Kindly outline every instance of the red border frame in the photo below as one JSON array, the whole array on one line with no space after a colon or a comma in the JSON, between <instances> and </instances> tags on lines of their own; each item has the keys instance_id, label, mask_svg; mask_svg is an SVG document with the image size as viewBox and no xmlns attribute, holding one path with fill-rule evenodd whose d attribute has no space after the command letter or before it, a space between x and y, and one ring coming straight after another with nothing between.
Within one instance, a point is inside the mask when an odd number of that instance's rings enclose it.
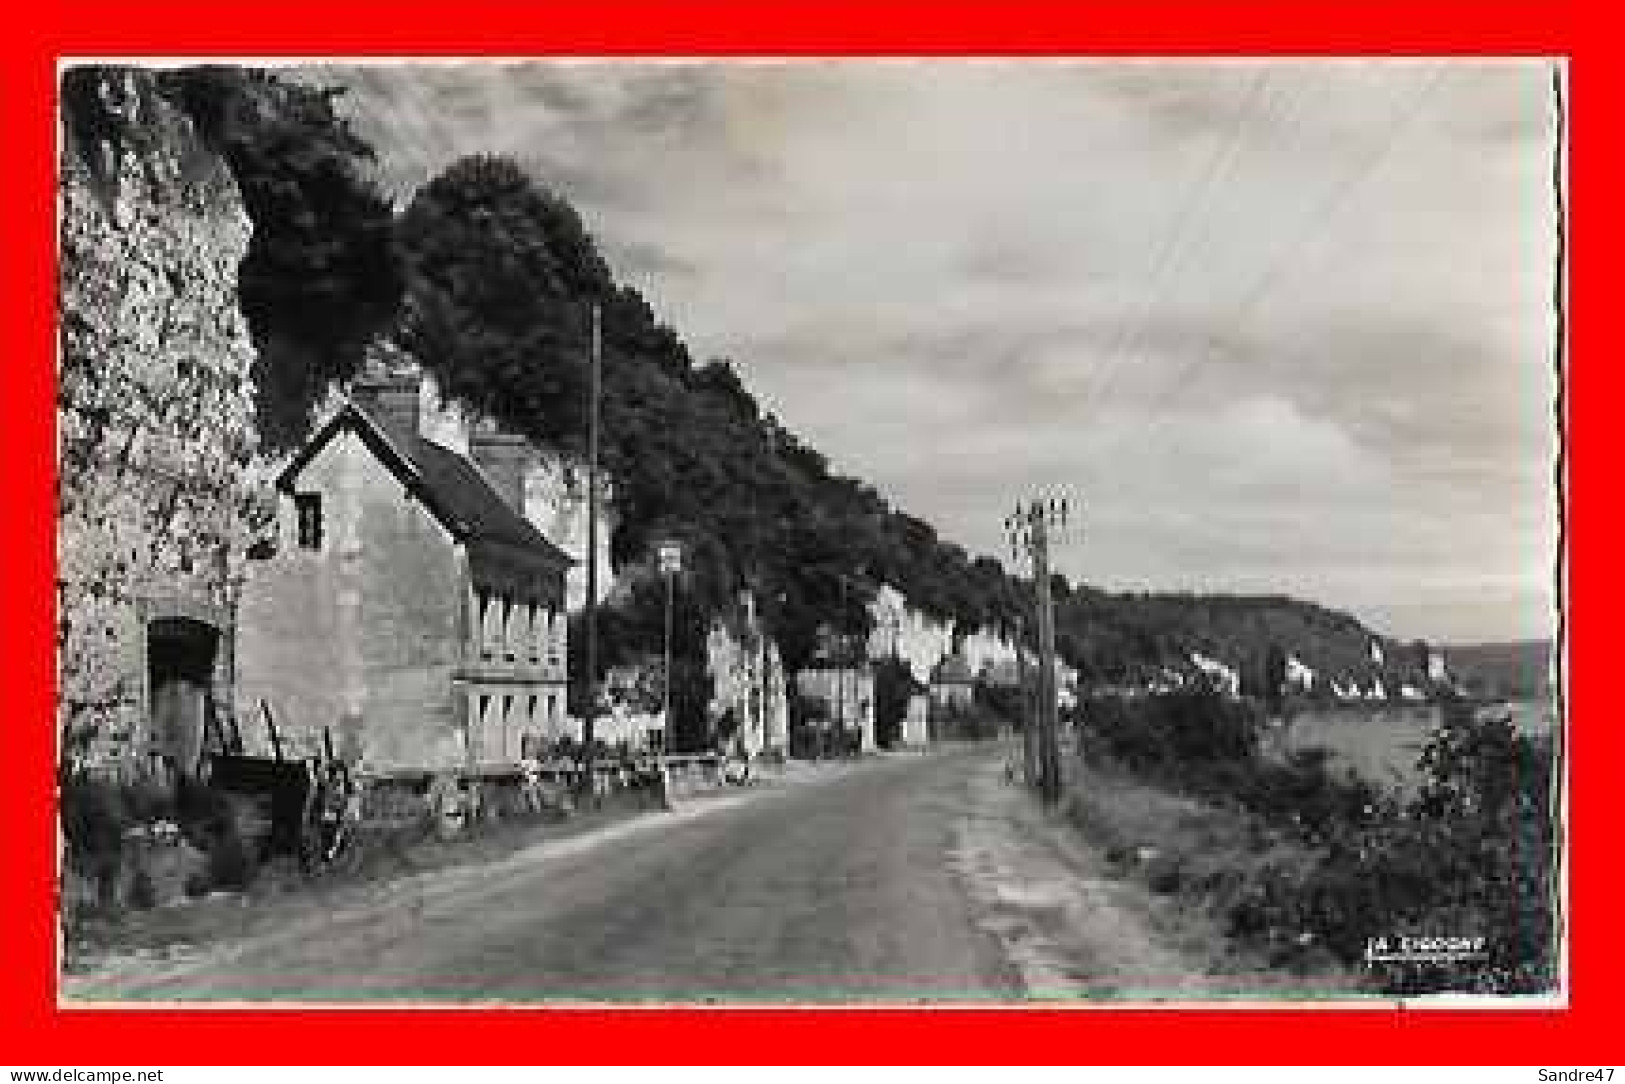
<instances>
[{"instance_id":1,"label":"red border frame","mask_svg":"<svg viewBox=\"0 0 1625 1084\"><path fill-rule=\"evenodd\" d=\"M6 418L1 430L6 613L0 632L11 690L5 732L3 897L14 904L0 928L4 996L0 1049L12 1064L227 1064L272 1058L306 1064L610 1062L1129 1063L1565 1063L1618 1057L1612 993L1625 981L1620 923L1611 914L1624 880L1611 837L1609 767L1625 762L1624 730L1583 710L1602 693L1587 661L1604 665L1600 618L1619 597L1613 583L1582 577L1590 602L1569 608L1575 703L1582 707L1571 741L1572 903L1571 1007L1565 1009L1495 1011L1039 1010L422 1011L64 1010L56 1009L52 875L53 616L54 70L59 56L616 54L785 55L1335 53L1568 55L1583 153L1575 159L1592 190L1622 192L1600 102L1610 89L1606 26L1570 4L1520 0L1125 0L1088 6L1081 2L793 2L605 0L562 8L517 0L463 0L454 6L411 2L285 0L258 10L226 3L125 2L36 7L8 31L0 103L10 153L0 251L6 267ZM1602 277L1603 253L1617 250L1618 218L1600 198L1587 213L1590 243L1569 249ZM1605 386L1571 402L1570 424L1582 439L1601 429ZM1582 369L1582 383L1619 385L1618 367L1602 360ZM1578 548L1581 569L1603 557L1600 530ZM1579 459L1579 475L1601 477L1606 459Z\"/></svg>"}]
</instances>

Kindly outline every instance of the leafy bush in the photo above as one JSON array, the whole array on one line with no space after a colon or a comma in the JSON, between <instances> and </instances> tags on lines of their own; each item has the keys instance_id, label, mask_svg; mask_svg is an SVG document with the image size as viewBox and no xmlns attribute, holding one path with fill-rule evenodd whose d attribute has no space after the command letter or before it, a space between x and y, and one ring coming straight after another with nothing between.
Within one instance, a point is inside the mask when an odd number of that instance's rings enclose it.
<instances>
[{"instance_id":1,"label":"leafy bush","mask_svg":"<svg viewBox=\"0 0 1625 1084\"><path fill-rule=\"evenodd\" d=\"M1389 799L1359 817L1346 807L1329 806L1321 828L1322 857L1305 875L1262 882L1238 906L1233 916L1238 932L1256 936L1258 929L1307 930L1344 965L1363 965L1367 938L1380 936L1483 937L1482 959L1431 962L1376 962L1374 980L1389 993L1420 993L1447 990L1527 994L1549 989L1554 977L1553 828L1550 811L1551 755L1547 741L1517 735L1505 721L1475 721L1464 707L1450 710L1419 758L1429 781L1405 807Z\"/></svg>"},{"instance_id":2,"label":"leafy bush","mask_svg":"<svg viewBox=\"0 0 1625 1084\"><path fill-rule=\"evenodd\" d=\"M1377 963L1373 980L1389 993L1417 993L1450 989L1505 993L1548 990L1554 975L1552 752L1549 740L1519 735L1506 719L1477 719L1469 703L1445 704L1441 722L1418 758L1426 783L1407 804L1350 773L1335 775L1323 750L1299 751L1280 763L1258 753L1255 722L1245 708L1210 696L1182 694L1160 698L1091 701L1082 711L1081 748L1085 757L1111 759L1151 782L1241 810L1268 834L1295 841L1312 860L1272 852L1246 885L1193 885L1220 905L1229 935L1282 961L1310 946L1345 966L1363 966L1368 937L1483 937L1482 959L1427 963ZM1189 880L1175 863L1155 871L1154 891L1176 891Z\"/></svg>"},{"instance_id":3,"label":"leafy bush","mask_svg":"<svg viewBox=\"0 0 1625 1084\"><path fill-rule=\"evenodd\" d=\"M60 789L60 814L67 847L67 863L96 885L99 906L110 910L120 906L119 885L126 866L125 834L143 823L172 815L172 803L161 789L145 782L127 783L81 774L70 774L62 779Z\"/></svg>"},{"instance_id":4,"label":"leafy bush","mask_svg":"<svg viewBox=\"0 0 1625 1084\"><path fill-rule=\"evenodd\" d=\"M967 705L948 704L933 706L931 720L939 737L967 740L984 740L996 737L1007 720L978 701Z\"/></svg>"},{"instance_id":5,"label":"leafy bush","mask_svg":"<svg viewBox=\"0 0 1625 1084\"><path fill-rule=\"evenodd\" d=\"M980 680L974 687L974 703L989 715L1000 719L1019 729L1026 725L1029 711L1023 689L1013 685L1002 685Z\"/></svg>"},{"instance_id":6,"label":"leafy bush","mask_svg":"<svg viewBox=\"0 0 1625 1084\"><path fill-rule=\"evenodd\" d=\"M1221 779L1226 771L1256 762L1260 722L1255 710L1245 702L1228 700L1211 691L1203 690L1134 699L1104 697L1089 701L1080 709L1085 754L1098 753L1147 778L1184 789L1193 789L1204 773Z\"/></svg>"}]
</instances>

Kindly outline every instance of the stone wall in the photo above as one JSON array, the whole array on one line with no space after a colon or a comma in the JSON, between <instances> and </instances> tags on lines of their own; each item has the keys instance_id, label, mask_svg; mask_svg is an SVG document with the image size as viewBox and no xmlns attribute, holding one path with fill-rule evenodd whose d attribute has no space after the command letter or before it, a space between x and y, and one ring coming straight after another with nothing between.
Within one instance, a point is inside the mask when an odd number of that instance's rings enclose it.
<instances>
[{"instance_id":1,"label":"stone wall","mask_svg":"<svg viewBox=\"0 0 1625 1084\"><path fill-rule=\"evenodd\" d=\"M203 147L188 119L158 95L151 72L108 67L81 81L66 108L59 192L61 347L58 402L60 675L59 724L69 753L80 763L138 769L148 764L147 634L152 622L168 614L209 624L220 637L211 696L223 697L231 663L228 625L234 563L263 520L264 471L257 465L250 375L253 349L237 299L237 272L252 228L226 164Z\"/></svg>"}]
</instances>

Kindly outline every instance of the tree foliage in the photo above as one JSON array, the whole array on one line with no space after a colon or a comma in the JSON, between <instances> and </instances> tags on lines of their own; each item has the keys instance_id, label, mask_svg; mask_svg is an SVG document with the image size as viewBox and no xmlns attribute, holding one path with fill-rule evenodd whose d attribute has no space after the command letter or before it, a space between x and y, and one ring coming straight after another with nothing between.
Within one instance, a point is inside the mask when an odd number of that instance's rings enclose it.
<instances>
[{"instance_id":1,"label":"tree foliage","mask_svg":"<svg viewBox=\"0 0 1625 1084\"><path fill-rule=\"evenodd\" d=\"M998 561L939 538L932 525L893 507L871 486L833 471L827 459L759 405L746 386L747 361L714 358L699 365L638 291L615 280L579 214L510 158L480 156L456 161L419 191L401 219L400 238L410 284L401 338L453 398L464 399L538 441L578 450L585 444L590 307L601 306L603 345L601 456L612 486L617 524L610 546L616 566L640 575L655 539L682 536L691 556L684 591L700 612L713 616L735 603L740 587L751 587L791 672L812 663L828 631L859 637L869 631L868 605L881 583L899 588L914 607L967 633L987 628L1008 632L1033 609L1033 586L1010 575ZM1107 594L1056 576L1057 642L1066 662L1101 680L1141 676L1196 649L1219 655L1242 652L1245 672L1261 673L1266 644L1335 643L1335 651L1310 651L1312 665L1360 658L1368 635L1354 622L1283 599L1221 600L1191 596ZM603 667L660 649L652 612L615 630L602 655ZM656 596L635 592L622 602L635 610L658 605ZM1025 622L1029 643L1037 623Z\"/></svg>"},{"instance_id":2,"label":"tree foliage","mask_svg":"<svg viewBox=\"0 0 1625 1084\"><path fill-rule=\"evenodd\" d=\"M238 297L259 355L253 370L262 443L273 449L291 446L304 436L311 410L331 383L353 374L369 339L396 317L404 284L395 249L393 209L366 174L373 153L333 109L338 90L312 87L261 69L204 65L165 73L158 80L163 95L190 116L204 143L227 162L255 228L239 270Z\"/></svg>"}]
</instances>

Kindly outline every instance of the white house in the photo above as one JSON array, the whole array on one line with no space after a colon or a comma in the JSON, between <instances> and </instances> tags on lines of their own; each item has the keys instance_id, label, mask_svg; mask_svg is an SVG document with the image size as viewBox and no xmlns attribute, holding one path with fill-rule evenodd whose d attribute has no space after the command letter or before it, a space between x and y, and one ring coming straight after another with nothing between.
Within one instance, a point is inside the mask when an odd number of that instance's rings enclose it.
<instances>
[{"instance_id":1,"label":"white house","mask_svg":"<svg viewBox=\"0 0 1625 1084\"><path fill-rule=\"evenodd\" d=\"M1189 658L1193 666L1211 681L1217 690L1227 697L1239 697L1240 679L1238 671L1218 660L1206 656L1198 652L1191 652Z\"/></svg>"},{"instance_id":2,"label":"white house","mask_svg":"<svg viewBox=\"0 0 1625 1084\"><path fill-rule=\"evenodd\" d=\"M1288 686L1307 692L1313 688L1316 675L1314 670L1309 667L1294 655L1289 655L1286 662L1286 682Z\"/></svg>"}]
</instances>

